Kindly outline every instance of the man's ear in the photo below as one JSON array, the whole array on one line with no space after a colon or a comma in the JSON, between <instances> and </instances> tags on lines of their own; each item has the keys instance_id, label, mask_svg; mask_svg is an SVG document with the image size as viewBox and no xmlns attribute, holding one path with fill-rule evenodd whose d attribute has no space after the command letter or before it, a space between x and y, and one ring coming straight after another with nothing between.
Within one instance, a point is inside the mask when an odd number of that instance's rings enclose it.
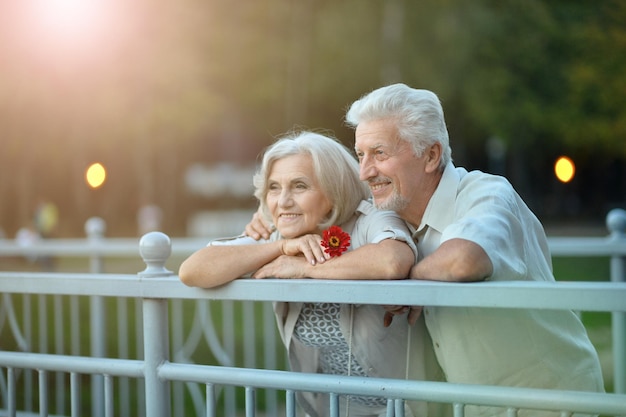
<instances>
[{"instance_id":1,"label":"man's ear","mask_svg":"<svg viewBox=\"0 0 626 417\"><path fill-rule=\"evenodd\" d=\"M439 168L442 155L442 149L441 144L437 142L429 147L426 151L426 171L430 173L440 169Z\"/></svg>"}]
</instances>

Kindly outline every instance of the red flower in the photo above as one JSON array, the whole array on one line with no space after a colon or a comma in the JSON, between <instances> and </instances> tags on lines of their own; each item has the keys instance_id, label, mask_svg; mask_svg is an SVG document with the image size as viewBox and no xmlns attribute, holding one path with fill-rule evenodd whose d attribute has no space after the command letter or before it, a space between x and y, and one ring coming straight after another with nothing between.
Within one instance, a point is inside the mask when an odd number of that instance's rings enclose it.
<instances>
[{"instance_id":1,"label":"red flower","mask_svg":"<svg viewBox=\"0 0 626 417\"><path fill-rule=\"evenodd\" d=\"M330 226L329 228L323 231L323 239L320 244L325 248L324 252L328 253L332 257L339 256L349 248L350 244L350 235L342 230L339 226Z\"/></svg>"}]
</instances>

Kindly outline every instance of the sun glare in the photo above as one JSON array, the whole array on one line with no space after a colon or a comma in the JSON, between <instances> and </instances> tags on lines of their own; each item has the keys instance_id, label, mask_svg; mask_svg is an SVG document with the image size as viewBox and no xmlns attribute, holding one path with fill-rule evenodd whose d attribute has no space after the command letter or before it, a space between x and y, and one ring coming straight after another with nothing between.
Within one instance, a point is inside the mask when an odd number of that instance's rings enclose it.
<instances>
[{"instance_id":1,"label":"sun glare","mask_svg":"<svg viewBox=\"0 0 626 417\"><path fill-rule=\"evenodd\" d=\"M572 180L574 176L575 172L575 166L573 161L569 158L565 156L561 156L556 160L554 167L555 174L559 181L566 183Z\"/></svg>"},{"instance_id":2,"label":"sun glare","mask_svg":"<svg viewBox=\"0 0 626 417\"><path fill-rule=\"evenodd\" d=\"M56 43L67 46L78 45L95 41L107 31L110 24L107 20L110 15L111 3L101 0L30 0L28 13L31 17L31 24L29 29L32 35L41 42L51 45Z\"/></svg>"},{"instance_id":3,"label":"sun glare","mask_svg":"<svg viewBox=\"0 0 626 417\"><path fill-rule=\"evenodd\" d=\"M87 183L91 188L95 189L103 185L106 179L106 171L103 165L99 163L92 163L88 168L86 172L85 177Z\"/></svg>"},{"instance_id":4,"label":"sun glare","mask_svg":"<svg viewBox=\"0 0 626 417\"><path fill-rule=\"evenodd\" d=\"M62 35L78 34L83 32L93 24L97 18L99 1L94 0L37 0L37 16L44 29Z\"/></svg>"}]
</instances>

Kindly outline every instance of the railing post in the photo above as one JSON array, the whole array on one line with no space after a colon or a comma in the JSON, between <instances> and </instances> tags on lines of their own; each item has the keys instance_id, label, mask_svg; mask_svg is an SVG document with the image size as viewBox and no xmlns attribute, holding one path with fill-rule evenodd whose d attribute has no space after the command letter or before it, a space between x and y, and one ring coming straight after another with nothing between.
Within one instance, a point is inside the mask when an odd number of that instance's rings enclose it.
<instances>
[{"instance_id":1,"label":"railing post","mask_svg":"<svg viewBox=\"0 0 626 417\"><path fill-rule=\"evenodd\" d=\"M100 296L90 296L90 353L92 357L104 357L106 354L105 342L106 316L104 298ZM92 375L91 379L92 405L92 416L97 417L102 417L104 414L104 377L101 375ZM103 240L106 227L106 223L102 218L96 217L90 217L85 224L85 230L89 244L95 246ZM94 251L90 256L90 272L95 273L104 273L102 255Z\"/></svg>"},{"instance_id":2,"label":"railing post","mask_svg":"<svg viewBox=\"0 0 626 417\"><path fill-rule=\"evenodd\" d=\"M144 343L145 381L145 397L146 415L152 417L169 417L171 413L171 407L169 383L159 378L158 372L161 365L169 360L168 309L168 299L161 299L143 298ZM150 232L142 237L140 241L140 253L147 266L145 270L138 274L141 279L169 276L173 273L165 268L165 264L171 253L171 242L168 236L160 232Z\"/></svg>"},{"instance_id":3,"label":"railing post","mask_svg":"<svg viewBox=\"0 0 626 417\"><path fill-rule=\"evenodd\" d=\"M626 393L626 312L612 312L613 351L614 371L614 392L622 394ZM620 209L613 209L608 214L606 220L607 228L610 230L610 239L620 240L626 246L626 210ZM626 256L614 255L611 258L611 281L625 283L626 281Z\"/></svg>"}]
</instances>

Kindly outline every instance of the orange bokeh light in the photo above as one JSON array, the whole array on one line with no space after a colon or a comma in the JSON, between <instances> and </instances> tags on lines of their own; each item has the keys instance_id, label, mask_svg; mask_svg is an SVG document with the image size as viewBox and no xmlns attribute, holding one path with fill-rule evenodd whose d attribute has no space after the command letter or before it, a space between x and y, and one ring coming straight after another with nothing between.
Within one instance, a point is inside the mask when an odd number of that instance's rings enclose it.
<instances>
[{"instance_id":1,"label":"orange bokeh light","mask_svg":"<svg viewBox=\"0 0 626 417\"><path fill-rule=\"evenodd\" d=\"M575 172L575 165L573 161L569 157L565 156L561 156L556 160L554 167L554 171L557 178L560 182L566 183L572 180L574 176Z\"/></svg>"},{"instance_id":2,"label":"orange bokeh light","mask_svg":"<svg viewBox=\"0 0 626 417\"><path fill-rule=\"evenodd\" d=\"M87 183L90 187L94 189L98 188L103 185L106 179L106 171L103 165L99 163L92 163L87 169L85 174L85 178Z\"/></svg>"}]
</instances>

